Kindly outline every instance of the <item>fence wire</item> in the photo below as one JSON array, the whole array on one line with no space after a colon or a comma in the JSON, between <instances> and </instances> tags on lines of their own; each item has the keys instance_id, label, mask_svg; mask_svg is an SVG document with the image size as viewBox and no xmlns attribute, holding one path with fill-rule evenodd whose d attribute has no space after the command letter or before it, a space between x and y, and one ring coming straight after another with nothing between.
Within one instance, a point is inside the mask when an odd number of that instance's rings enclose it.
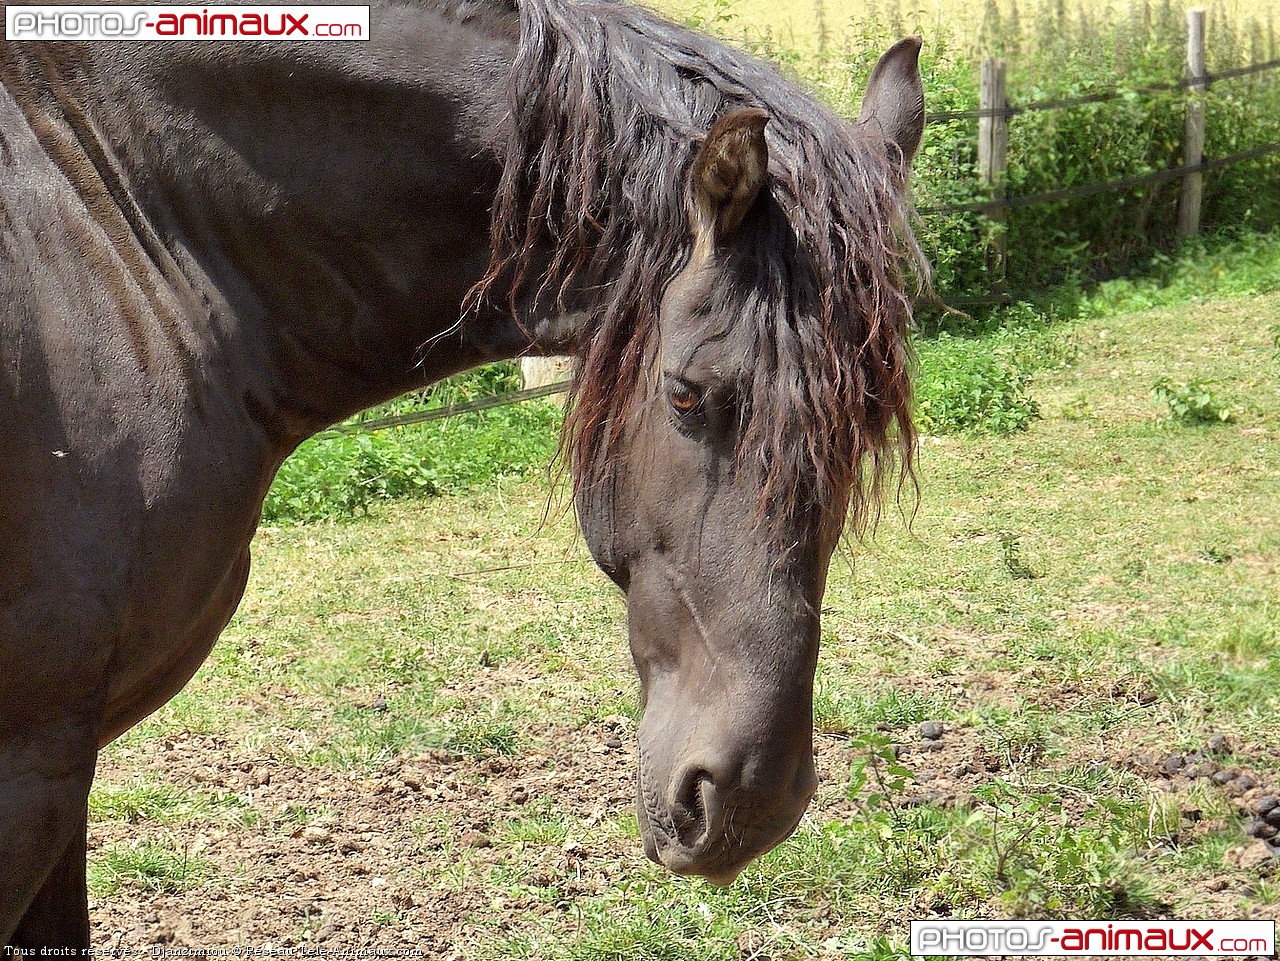
<instances>
[{"instance_id":1,"label":"fence wire","mask_svg":"<svg viewBox=\"0 0 1280 961\"><path fill-rule=\"evenodd\" d=\"M419 424L448 418L462 414L513 404L536 398L567 392L571 384L570 380L551 384L488 396L471 401L415 411L404 414L344 423L323 431L315 436L321 438L332 438L379 431L391 428Z\"/></svg>"},{"instance_id":2,"label":"fence wire","mask_svg":"<svg viewBox=\"0 0 1280 961\"><path fill-rule=\"evenodd\" d=\"M1167 168L1108 181L1080 185L1073 187L1022 195L995 198L985 201L918 207L917 212L921 217L961 212L989 213L1000 209L1014 209L1054 202L1059 202L1108 192L1124 190L1150 183L1180 178L1190 173L1214 171L1280 151L1280 142L1275 142L1217 158L1206 159L1197 164Z\"/></svg>"},{"instance_id":3,"label":"fence wire","mask_svg":"<svg viewBox=\"0 0 1280 961\"><path fill-rule=\"evenodd\" d=\"M998 108L930 112L926 114L926 123L934 124L959 120L970 120L994 117L1012 118L1020 114L1039 111L1066 109L1089 104L1107 102L1135 95L1148 95L1175 92L1202 85L1208 88L1216 81L1241 77L1280 68L1280 58L1256 64L1207 73L1197 77L1187 77L1168 83L1114 89L1069 97L1033 102L1021 105L1011 104Z\"/></svg>"}]
</instances>

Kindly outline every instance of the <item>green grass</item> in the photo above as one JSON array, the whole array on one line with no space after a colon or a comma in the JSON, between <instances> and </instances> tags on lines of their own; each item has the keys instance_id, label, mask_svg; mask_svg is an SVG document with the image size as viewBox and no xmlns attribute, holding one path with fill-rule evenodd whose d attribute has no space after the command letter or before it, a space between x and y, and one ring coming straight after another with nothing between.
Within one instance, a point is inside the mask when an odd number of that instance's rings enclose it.
<instances>
[{"instance_id":1,"label":"green grass","mask_svg":"<svg viewBox=\"0 0 1280 961\"><path fill-rule=\"evenodd\" d=\"M861 687L849 687L847 674L830 672L820 667L816 680L814 712L816 728L824 733L841 734L862 732L882 725L889 730L901 730L928 720L936 720L951 714L945 701L932 695L900 690L890 686L868 691Z\"/></svg>"},{"instance_id":2,"label":"green grass","mask_svg":"<svg viewBox=\"0 0 1280 961\"><path fill-rule=\"evenodd\" d=\"M89 863L88 888L94 897L108 897L127 890L135 895L140 892L177 893L196 888L205 883L211 875L208 866L204 861L181 850L172 844L148 842L137 846L116 844L95 853Z\"/></svg>"},{"instance_id":3,"label":"green grass","mask_svg":"<svg viewBox=\"0 0 1280 961\"><path fill-rule=\"evenodd\" d=\"M195 792L168 784L140 779L127 786L97 783L90 795L88 811L91 823L113 821L131 824L147 822L156 824L211 823L251 825L257 818L248 801L236 795L222 792Z\"/></svg>"},{"instance_id":4,"label":"green grass","mask_svg":"<svg viewBox=\"0 0 1280 961\"><path fill-rule=\"evenodd\" d=\"M460 892L475 907L458 949L466 959L767 958L900 957L909 918L929 916L1221 917L1276 910L1275 882L1242 873L1223 860L1243 840L1239 819L1216 787L1169 798L1123 763L1137 753L1189 752L1219 732L1243 747L1233 762L1280 781L1280 759L1263 748L1279 743L1280 369L1270 328L1280 310L1280 292L1246 293L1179 300L1168 294L1188 265L1141 284L1072 323L1042 324L1027 314L960 342L977 357L984 341L1028 375L1023 388L1039 414L1018 431L933 434L921 446L921 504L910 531L889 512L874 541L841 549L828 582L816 707L824 783L796 837L758 862L729 890L672 878L643 860L625 805L589 816L560 791L492 812L485 857L457 843L448 802L438 803L420 829L435 840L400 859L406 885ZM591 564L567 515L551 512L543 479L495 477L459 496L371 504L369 516L341 524L272 526L258 539L251 590L210 660L184 692L103 754L107 763L142 764L152 740L180 729L219 731L248 754L358 774L439 746L475 764L543 755L570 771L579 762L565 745L599 738L593 726L612 716L629 743L637 713L622 601ZM94 822L127 823L160 847L140 855L112 845L93 853L95 892L184 888L209 875L167 839L195 819L277 825L285 835L316 815L305 808L248 820L236 801L121 778L94 798ZM920 721L943 720L957 761L982 757L993 769L951 787L955 800L906 801L937 786L927 754L903 753L904 778L890 764L889 741L912 744ZM1216 384L1237 410L1230 423L1186 426L1150 390L1157 378ZM1205 829L1179 816L1179 802L1201 808ZM380 938L393 939L404 914L389 913ZM1257 240L1243 270L1263 261Z\"/></svg>"}]
</instances>

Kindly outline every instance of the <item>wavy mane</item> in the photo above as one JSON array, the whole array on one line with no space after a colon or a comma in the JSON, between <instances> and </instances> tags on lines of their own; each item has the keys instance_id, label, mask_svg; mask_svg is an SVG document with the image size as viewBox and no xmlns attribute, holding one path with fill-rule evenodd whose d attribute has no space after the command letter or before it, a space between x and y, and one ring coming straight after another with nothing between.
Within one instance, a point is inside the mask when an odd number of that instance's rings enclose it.
<instances>
[{"instance_id":1,"label":"wavy mane","mask_svg":"<svg viewBox=\"0 0 1280 961\"><path fill-rule=\"evenodd\" d=\"M668 283L689 261L693 239L683 191L698 142L720 114L737 107L759 107L769 112L770 190L781 217L757 218L745 239L755 270L718 295L753 329L754 357L739 388L743 422L739 457L758 459L762 472L761 517L783 519L814 507L849 517L858 534L875 521L888 482L914 480L915 431L911 418L908 276L925 277L923 259L907 225L910 212L893 163L897 149L872 128L842 120L754 59L639 8L607 0L519 0L520 42L510 82L503 174L492 212L492 261L472 297L482 297L502 279L512 306L530 294L580 301L585 293L591 320L579 343L579 366L561 449L573 471L576 490L609 477L610 451L624 435L640 380L653 362L660 299Z\"/></svg>"}]
</instances>

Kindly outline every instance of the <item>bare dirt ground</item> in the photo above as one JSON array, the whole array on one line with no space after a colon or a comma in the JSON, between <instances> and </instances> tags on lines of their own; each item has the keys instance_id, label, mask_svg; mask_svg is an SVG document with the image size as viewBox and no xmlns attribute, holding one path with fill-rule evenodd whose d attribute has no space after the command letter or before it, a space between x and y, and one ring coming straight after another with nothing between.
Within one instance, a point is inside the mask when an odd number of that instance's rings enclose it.
<instances>
[{"instance_id":1,"label":"bare dirt ground","mask_svg":"<svg viewBox=\"0 0 1280 961\"><path fill-rule=\"evenodd\" d=\"M557 811L599 820L630 803L633 754L608 728L546 733L564 746L563 754L535 750L524 756L480 759L438 751L392 762L374 775L294 765L240 748L220 738L181 735L163 741L142 769L190 790L230 792L249 800L259 819L250 826L203 827L184 839L178 826L169 835L209 866L216 881L184 894L127 890L92 904L96 945L203 947L233 945L280 947L301 945L419 950L429 957L454 958L472 937L471 915L495 910L489 895L481 899L465 875L503 861L513 852L492 836L497 818L517 816L522 807L539 798L554 798ZM555 849L522 851L528 875L554 874L568 897L612 883L634 844L619 843L619 850L587 850L569 840ZM90 847L135 842L153 827L108 822L92 829ZM140 770L125 757L100 769L100 778L125 782ZM525 899L498 906L512 912L557 911L557 905ZM301 824L298 811L319 813Z\"/></svg>"},{"instance_id":2,"label":"bare dirt ground","mask_svg":"<svg viewBox=\"0 0 1280 961\"><path fill-rule=\"evenodd\" d=\"M637 839L613 832L541 843L517 839L502 827L531 809L547 810L588 825L609 821L632 803L635 740L621 717L578 728L548 728L525 756L476 758L438 751L392 761L374 774L298 766L217 738L181 733L154 743L146 758L127 750L116 752L99 770L106 784L154 777L185 790L231 794L248 801L253 822L197 826L98 822L91 827L91 850L161 837L208 866L209 879L193 890L173 894L129 886L91 903L95 945L169 949L221 947L406 950L441 959L469 958L476 943L534 915L559 915L571 929L574 900L624 881L643 857ZM1209 750L1204 757L1121 753L1091 760L1139 771L1158 790L1182 798L1180 828L1193 837L1223 829L1222 819L1204 818L1188 792L1196 782L1211 784L1243 812L1263 811L1248 824L1264 824L1278 791L1244 767L1220 767ZM964 727L955 725L930 738L904 731L900 759L918 778L900 803L949 805L967 800L1005 765ZM1225 859L1222 874L1206 881L1203 902L1230 916L1250 883L1276 875L1277 849L1244 833ZM551 885L563 895L555 902L509 885L496 900L492 888L472 881L504 865L542 890ZM848 740L827 735L818 740L818 763L826 781L844 775L851 759ZM820 796L814 819L857 818L857 806L844 798ZM1275 747L1231 744L1235 757L1276 755ZM1254 918L1280 918L1275 904L1258 906Z\"/></svg>"}]
</instances>

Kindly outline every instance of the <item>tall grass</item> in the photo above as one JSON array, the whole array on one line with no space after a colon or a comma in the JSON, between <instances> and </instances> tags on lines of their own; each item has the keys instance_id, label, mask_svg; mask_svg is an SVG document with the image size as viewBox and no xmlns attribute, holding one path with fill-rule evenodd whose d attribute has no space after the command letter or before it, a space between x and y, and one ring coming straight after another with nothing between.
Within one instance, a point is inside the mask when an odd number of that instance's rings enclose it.
<instances>
[{"instance_id":1,"label":"tall grass","mask_svg":"<svg viewBox=\"0 0 1280 961\"><path fill-rule=\"evenodd\" d=\"M900 33L917 32L927 36L943 32L976 49L997 23L1001 34L1019 30L1033 35L1039 27L1035 1L1001 0L994 5L986 0L649 0L650 4L681 20L703 24L713 20L727 27L718 31L733 40L764 40L797 51L803 57L836 49L857 38L866 24L881 24ZM1218 0L1195 5L1210 7L1213 16L1246 26L1264 38L1280 13L1278 0ZM1049 4L1050 11L1100 24L1118 20L1131 11L1098 1L1086 4L1063 2Z\"/></svg>"},{"instance_id":2,"label":"tall grass","mask_svg":"<svg viewBox=\"0 0 1280 961\"><path fill-rule=\"evenodd\" d=\"M816 90L846 117L856 117L865 80L877 55L903 34L920 33L926 39L921 63L930 113L977 109L979 65L985 56L999 56L1007 63L1009 101L1016 106L1119 89L1121 98L1063 109L1019 112L1010 122L1006 191L1014 197L1143 175L1181 165L1185 93L1146 93L1143 88L1177 82L1184 74L1185 0L1134 0L1104 7L1071 0L976 0L923 9L894 0L874 0L858 7L826 0L757 8L751 0L708 0L692 5L689 21L766 56ZM933 265L935 287L946 299L967 305L997 292L1021 294L1087 285L1140 268L1156 253L1176 247L1178 178L1121 190L1011 210L1003 227L976 213L928 214L917 227ZM1216 81L1207 95L1206 157L1221 157L1280 140L1280 70ZM1280 222L1280 152L1207 174L1201 228L1208 234L1270 229ZM915 165L914 187L917 206L924 209L989 199L977 175L977 120L959 119L931 123ZM1280 57L1275 6L1236 5L1218 0L1208 8L1207 65L1210 73ZM1006 230L1007 263L999 264L989 253L995 231ZM803 15L822 27L816 34L787 26Z\"/></svg>"}]
</instances>

